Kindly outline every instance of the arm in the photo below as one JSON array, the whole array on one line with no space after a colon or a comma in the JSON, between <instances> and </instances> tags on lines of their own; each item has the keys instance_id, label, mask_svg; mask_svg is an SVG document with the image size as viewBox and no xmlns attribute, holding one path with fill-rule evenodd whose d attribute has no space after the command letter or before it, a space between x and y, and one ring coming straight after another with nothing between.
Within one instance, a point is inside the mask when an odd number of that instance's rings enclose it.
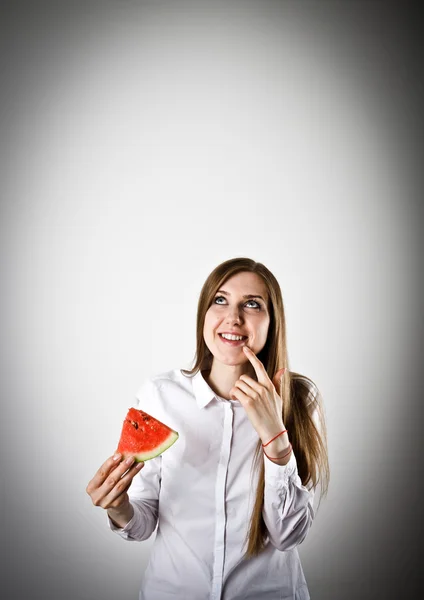
<instances>
[{"instance_id":1,"label":"arm","mask_svg":"<svg viewBox=\"0 0 424 600\"><path fill-rule=\"evenodd\" d=\"M141 541L148 538L153 532L157 524L161 471L161 456L145 462L135 463L132 457L123 460L121 453L114 453L98 470L87 486L86 490L95 506L99 506L107 511L109 527L124 539ZM137 397L140 401L141 396L147 402L154 399L154 386L148 381L142 387ZM141 470L146 473L142 477Z\"/></svg>"},{"instance_id":2,"label":"arm","mask_svg":"<svg viewBox=\"0 0 424 600\"><path fill-rule=\"evenodd\" d=\"M307 487L303 486L298 473L296 459L292 451L289 461L284 465L277 464L264 455L265 480L263 516L268 532L270 541L274 547L282 551L291 550L304 540L312 524L314 517L313 499L315 491L311 484ZM316 408L312 414L312 419L319 432L319 412Z\"/></svg>"},{"instance_id":3,"label":"arm","mask_svg":"<svg viewBox=\"0 0 424 600\"><path fill-rule=\"evenodd\" d=\"M289 550L301 543L306 536L314 516L313 505L313 491L304 487L298 474L296 459L290 448L288 435L282 419L282 398L276 390L281 384L281 378L286 369L280 369L271 381L264 366L250 348L243 346L243 350L255 370L257 381L243 373L230 391L230 396L238 399L245 409L249 419L269 453L264 452L265 474L263 517L266 525L271 543L280 550ZM311 402L308 406L314 423L318 426L319 414L316 401L319 390L316 390Z\"/></svg>"},{"instance_id":4,"label":"arm","mask_svg":"<svg viewBox=\"0 0 424 600\"><path fill-rule=\"evenodd\" d=\"M154 531L157 525L161 476L161 456L145 461L143 470L135 476L128 491L129 507L126 518L117 520L112 512L108 511L110 529L125 539L131 541L142 541L148 539ZM142 386L137 395L137 405L142 405L145 410L154 412L151 406L155 404L156 394L155 385L148 379Z\"/></svg>"},{"instance_id":5,"label":"arm","mask_svg":"<svg viewBox=\"0 0 424 600\"><path fill-rule=\"evenodd\" d=\"M160 457L151 460L146 478L142 478L140 471L146 463L134 463L133 459L122 460L122 456L117 453L103 464L89 483L86 489L92 500L93 504L106 510L110 528L124 538L131 540L140 540L147 539L155 529L158 516L158 506L160 462ZM132 482L133 486L130 493L128 493Z\"/></svg>"},{"instance_id":6,"label":"arm","mask_svg":"<svg viewBox=\"0 0 424 600\"><path fill-rule=\"evenodd\" d=\"M108 511L109 521L109 525L111 529L123 538L130 541L142 541L148 539L156 528L158 517L159 494L160 488L161 456L146 461L142 473L137 474L134 478L131 487L128 492L132 516L128 522L122 527L119 527L120 523L114 518L113 513Z\"/></svg>"},{"instance_id":7,"label":"arm","mask_svg":"<svg viewBox=\"0 0 424 600\"><path fill-rule=\"evenodd\" d=\"M314 496L314 490L303 486L297 471L296 458L292 452L289 462L283 466L276 464L264 456L265 466L265 482L263 516L268 532L270 541L274 547L282 551L290 550L297 546L305 539L314 518L313 500Z\"/></svg>"}]
</instances>

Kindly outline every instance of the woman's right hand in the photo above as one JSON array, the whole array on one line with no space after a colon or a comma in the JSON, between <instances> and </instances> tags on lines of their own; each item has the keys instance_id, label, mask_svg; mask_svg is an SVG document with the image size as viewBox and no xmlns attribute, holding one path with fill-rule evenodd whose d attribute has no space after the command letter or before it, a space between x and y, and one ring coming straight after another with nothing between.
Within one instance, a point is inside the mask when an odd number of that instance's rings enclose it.
<instances>
[{"instance_id":1,"label":"woman's right hand","mask_svg":"<svg viewBox=\"0 0 424 600\"><path fill-rule=\"evenodd\" d=\"M122 528L131 520L133 514L133 508L130 502L127 492L135 475L139 473L145 462L135 463L133 456L123 461L121 455L117 453L106 461L99 469L95 475L88 484L86 490L94 505L106 509L110 518L117 527Z\"/></svg>"}]
</instances>

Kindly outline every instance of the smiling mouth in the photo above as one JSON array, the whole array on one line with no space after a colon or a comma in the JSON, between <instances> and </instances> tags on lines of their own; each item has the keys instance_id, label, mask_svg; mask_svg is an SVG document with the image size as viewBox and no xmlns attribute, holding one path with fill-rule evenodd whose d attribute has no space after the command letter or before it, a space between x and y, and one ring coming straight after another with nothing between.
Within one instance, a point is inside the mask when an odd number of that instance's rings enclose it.
<instances>
[{"instance_id":1,"label":"smiling mouth","mask_svg":"<svg viewBox=\"0 0 424 600\"><path fill-rule=\"evenodd\" d=\"M228 345L235 346L240 346L244 345L248 338L247 336L243 336L226 334L220 334L222 333L218 334L222 342Z\"/></svg>"}]
</instances>

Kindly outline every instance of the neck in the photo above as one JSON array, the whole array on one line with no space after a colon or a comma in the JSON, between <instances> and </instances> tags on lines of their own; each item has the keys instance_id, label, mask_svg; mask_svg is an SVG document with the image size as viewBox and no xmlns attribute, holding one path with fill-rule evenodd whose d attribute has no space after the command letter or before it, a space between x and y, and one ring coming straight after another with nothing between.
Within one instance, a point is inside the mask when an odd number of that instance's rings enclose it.
<instances>
[{"instance_id":1,"label":"neck","mask_svg":"<svg viewBox=\"0 0 424 600\"><path fill-rule=\"evenodd\" d=\"M225 365L214 360L210 371L204 372L204 377L208 384L215 393L221 397L226 399L230 399L230 391L234 386L236 382L242 374L247 374L256 380L256 376L253 368L249 361L241 365L235 365L233 366Z\"/></svg>"}]
</instances>

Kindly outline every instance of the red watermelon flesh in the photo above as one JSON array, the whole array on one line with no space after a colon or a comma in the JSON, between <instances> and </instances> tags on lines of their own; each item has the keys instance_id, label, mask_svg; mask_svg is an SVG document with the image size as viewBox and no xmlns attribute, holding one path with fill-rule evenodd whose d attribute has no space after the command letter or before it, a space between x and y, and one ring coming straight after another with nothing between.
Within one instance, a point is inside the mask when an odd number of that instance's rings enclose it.
<instances>
[{"instance_id":1,"label":"red watermelon flesh","mask_svg":"<svg viewBox=\"0 0 424 600\"><path fill-rule=\"evenodd\" d=\"M173 444L178 439L179 434L166 425L145 412L135 408L130 408L127 414L123 424L121 435L117 450L125 458L130 456L134 456L136 462L142 462L153 458L161 454Z\"/></svg>"}]
</instances>

